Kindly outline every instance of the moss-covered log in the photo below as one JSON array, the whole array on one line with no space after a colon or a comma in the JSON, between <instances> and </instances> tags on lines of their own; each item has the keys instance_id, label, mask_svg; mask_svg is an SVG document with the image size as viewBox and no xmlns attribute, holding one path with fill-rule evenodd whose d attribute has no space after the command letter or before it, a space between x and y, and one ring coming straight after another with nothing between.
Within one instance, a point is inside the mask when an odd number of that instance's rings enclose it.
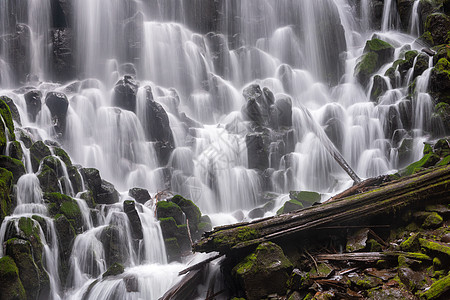
<instances>
[{"instance_id":1,"label":"moss-covered log","mask_svg":"<svg viewBox=\"0 0 450 300\"><path fill-rule=\"evenodd\" d=\"M411 205L427 205L428 200L446 202L450 199L450 165L433 169L429 169L416 174L383 184L369 191L339 199L290 213L274 217L262 219L249 223L240 223L227 226L217 227L214 231L206 233L193 247L194 251L201 252L208 252L217 251L224 254L254 246L264 241L273 240L325 226L340 225L355 221L359 223L368 218L394 212Z\"/></svg>"}]
</instances>

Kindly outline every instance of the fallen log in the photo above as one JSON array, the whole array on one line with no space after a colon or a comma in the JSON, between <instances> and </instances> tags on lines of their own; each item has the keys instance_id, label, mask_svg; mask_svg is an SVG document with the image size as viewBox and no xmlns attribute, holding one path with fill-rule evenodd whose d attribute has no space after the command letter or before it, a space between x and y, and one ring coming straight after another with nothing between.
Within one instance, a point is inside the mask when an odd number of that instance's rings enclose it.
<instances>
[{"instance_id":1,"label":"fallen log","mask_svg":"<svg viewBox=\"0 0 450 300\"><path fill-rule=\"evenodd\" d=\"M320 262L327 261L345 261L368 262L375 262L379 260L386 259L397 259L400 255L412 259L429 261L433 260L430 257L424 254L417 253L413 253L397 251L387 251L385 252L365 252L353 253L331 254L320 254L315 256L316 260Z\"/></svg>"},{"instance_id":2,"label":"fallen log","mask_svg":"<svg viewBox=\"0 0 450 300\"><path fill-rule=\"evenodd\" d=\"M383 184L375 189L362 193L338 199L325 203L282 215L258 220L248 223L242 223L215 228L213 231L205 233L203 238L193 245L193 250L197 252L209 252L216 251L222 254L227 254L237 251L243 251L265 241L278 239L321 227L348 224L372 217L394 212L410 205L425 205L427 200L431 199L446 203L450 198L450 165L428 170L416 174Z\"/></svg>"}]
</instances>

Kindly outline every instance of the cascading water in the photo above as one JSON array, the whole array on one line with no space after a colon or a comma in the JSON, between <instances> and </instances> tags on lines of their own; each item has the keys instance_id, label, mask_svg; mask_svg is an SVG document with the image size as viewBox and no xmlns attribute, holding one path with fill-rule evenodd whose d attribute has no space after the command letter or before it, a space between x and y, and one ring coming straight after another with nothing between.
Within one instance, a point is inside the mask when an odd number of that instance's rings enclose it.
<instances>
[{"instance_id":1,"label":"cascading water","mask_svg":"<svg viewBox=\"0 0 450 300\"><path fill-rule=\"evenodd\" d=\"M33 142L43 140L51 147L50 159L35 167L26 142L20 141L27 173L18 179L16 186L17 205L12 216L5 218L0 229L0 242L14 236L24 237L18 223L28 220L37 228L45 249L43 267L49 278L52 299L156 299L179 280L176 275L186 264L168 262L161 229L155 215L155 203L136 203L136 210L142 224L142 238L136 239L124 207L132 197L122 192L117 202L89 207L85 182L79 188L72 185L74 178L84 178L78 168L63 160L50 140L57 140L75 162L85 167L95 168L121 192L137 186L154 194L168 189L194 201L215 225L250 219L248 211L263 206L267 192L281 194L264 213L272 216L288 198L283 195L291 190L312 190L327 195L341 190L352 183L329 153L341 154L360 177L370 177L392 172L419 156L431 130L432 98L427 92L432 63L420 75L413 72L419 56L402 78L398 65L393 72L397 79L393 81L386 75L394 60L405 57L405 49L421 50L415 39L420 31L417 7L419 1L414 2L407 34L398 32L399 22L396 1L385 1L380 31L374 31L370 1L361 1L358 18L352 0L279 0L214 1L207 5L200 1L77 0L73 2L72 15L66 15L72 36L71 49L64 49L65 56L71 50L78 80L64 83L38 82L52 78L50 45L55 21L51 11L59 11L47 0L29 1L27 15L9 1L0 2L0 33L6 42L13 27L29 33L27 58L31 64L18 70L17 56L11 55L12 45L5 42L0 43L0 92L13 99L22 121L15 126L30 135ZM55 190L72 197L82 216L70 250L58 248L54 219L49 217L53 208L44 198L40 185L49 164L58 166L58 181ZM365 89L353 75L368 40L373 36L390 43L395 49L393 57L375 70L386 86L386 90L375 102L371 97L377 83L372 75ZM104 239L115 239L114 252L126 269L120 275L102 278L107 269L111 250ZM412 139L413 155L401 161L397 155L400 140L395 137ZM408 87L414 79L416 88L412 96L410 125L399 117L408 102ZM52 92L64 93L68 99L64 115L51 105ZM63 256L68 266L63 279L57 262ZM38 95L39 111L35 109L30 95ZM32 88L9 90L26 81ZM12 12L14 21L6 17Z\"/></svg>"}]
</instances>

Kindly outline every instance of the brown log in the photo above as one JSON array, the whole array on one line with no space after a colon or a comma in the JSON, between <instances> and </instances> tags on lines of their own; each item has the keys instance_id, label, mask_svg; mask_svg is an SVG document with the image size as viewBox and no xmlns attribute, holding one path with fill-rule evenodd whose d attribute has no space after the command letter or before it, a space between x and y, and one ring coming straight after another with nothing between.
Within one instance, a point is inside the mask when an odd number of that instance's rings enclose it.
<instances>
[{"instance_id":1,"label":"brown log","mask_svg":"<svg viewBox=\"0 0 450 300\"><path fill-rule=\"evenodd\" d=\"M204 237L192 246L195 252L209 252L216 251L222 254L226 254L253 246L264 241L277 239L320 227L340 225L352 222L359 222L367 218L393 212L410 205L425 205L428 199L438 199L442 202L450 200L450 165L428 170L387 183L370 191L346 197L283 215L262 219L249 223L243 223L215 228L212 232L205 233Z\"/></svg>"},{"instance_id":2,"label":"brown log","mask_svg":"<svg viewBox=\"0 0 450 300\"><path fill-rule=\"evenodd\" d=\"M399 256L404 256L412 259L425 260L429 261L431 258L424 254L412 253L397 251L392 251L388 252L363 252L353 253L331 254L320 254L315 256L318 262L325 261L346 261L369 262L375 262L379 260L386 259L395 259Z\"/></svg>"}]
</instances>

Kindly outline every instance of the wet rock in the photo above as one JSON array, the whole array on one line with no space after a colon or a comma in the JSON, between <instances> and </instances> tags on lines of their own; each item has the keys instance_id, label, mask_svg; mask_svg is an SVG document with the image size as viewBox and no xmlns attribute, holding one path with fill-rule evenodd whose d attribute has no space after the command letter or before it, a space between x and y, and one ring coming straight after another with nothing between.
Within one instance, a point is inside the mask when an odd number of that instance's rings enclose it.
<instances>
[{"instance_id":1,"label":"wet rock","mask_svg":"<svg viewBox=\"0 0 450 300\"><path fill-rule=\"evenodd\" d=\"M412 105L411 100L404 99L398 102L398 111L400 115L400 119L405 130L410 130L412 125Z\"/></svg>"},{"instance_id":2,"label":"wet rock","mask_svg":"<svg viewBox=\"0 0 450 300\"><path fill-rule=\"evenodd\" d=\"M181 262L181 251L180 247L176 238L169 238L164 240L165 244L166 251L167 255L167 258L169 262L177 261Z\"/></svg>"},{"instance_id":3,"label":"wet rock","mask_svg":"<svg viewBox=\"0 0 450 300\"><path fill-rule=\"evenodd\" d=\"M413 174L423 169L423 168L427 168L433 166L440 160L439 156L433 153L429 153L429 154L424 155L422 159L409 165L405 168L399 171L399 172L401 176L405 176Z\"/></svg>"},{"instance_id":4,"label":"wet rock","mask_svg":"<svg viewBox=\"0 0 450 300\"><path fill-rule=\"evenodd\" d=\"M37 175L39 181L43 192L51 193L56 192L60 192L59 184L58 175L55 170L45 165L41 168L39 173Z\"/></svg>"},{"instance_id":5,"label":"wet rock","mask_svg":"<svg viewBox=\"0 0 450 300\"><path fill-rule=\"evenodd\" d=\"M123 209L126 214L127 215L130 222L132 234L133 239L143 239L143 235L142 224L138 213L135 207L135 202L131 200L127 200L123 202Z\"/></svg>"},{"instance_id":6,"label":"wet rock","mask_svg":"<svg viewBox=\"0 0 450 300\"><path fill-rule=\"evenodd\" d=\"M424 274L419 272L416 272L407 267L403 267L398 269L398 275L401 281L408 289L409 290L413 292L419 289L423 289L426 283Z\"/></svg>"},{"instance_id":7,"label":"wet rock","mask_svg":"<svg viewBox=\"0 0 450 300\"><path fill-rule=\"evenodd\" d=\"M301 203L302 203L304 207L308 207L313 205L313 204L321 201L321 196L320 194L316 192L306 191L290 191L289 193L290 199L296 200Z\"/></svg>"},{"instance_id":8,"label":"wet rock","mask_svg":"<svg viewBox=\"0 0 450 300\"><path fill-rule=\"evenodd\" d=\"M17 24L13 33L4 35L0 41L0 49L8 49L8 53L1 53L2 55L9 64L11 69L14 70L13 80L16 84L25 82L30 71L31 67L30 58L30 50L31 34L30 29L27 25L23 24Z\"/></svg>"},{"instance_id":9,"label":"wet rock","mask_svg":"<svg viewBox=\"0 0 450 300\"><path fill-rule=\"evenodd\" d=\"M123 280L125 284L127 292L139 292L139 282L137 277L132 275L128 276L126 276Z\"/></svg>"},{"instance_id":10,"label":"wet rock","mask_svg":"<svg viewBox=\"0 0 450 300\"><path fill-rule=\"evenodd\" d=\"M138 188L133 188L129 190L128 194L136 200L136 202L137 202L141 204L145 204L147 201L151 199L151 197L149 193L146 189Z\"/></svg>"},{"instance_id":11,"label":"wet rock","mask_svg":"<svg viewBox=\"0 0 450 300\"><path fill-rule=\"evenodd\" d=\"M102 232L100 236L100 240L102 243L105 250L106 265L109 267L114 263L124 264L126 261L126 256L127 250L123 244L123 242L120 237L120 230L116 226L112 225L105 228Z\"/></svg>"},{"instance_id":12,"label":"wet rock","mask_svg":"<svg viewBox=\"0 0 450 300\"><path fill-rule=\"evenodd\" d=\"M191 229L191 231L195 232L200 221L201 215L200 209L190 200L186 199L179 195L175 195L170 201L178 205L181 209L185 215L186 219L189 220L189 225Z\"/></svg>"},{"instance_id":13,"label":"wet rock","mask_svg":"<svg viewBox=\"0 0 450 300\"><path fill-rule=\"evenodd\" d=\"M253 253L248 256L234 267L232 273L239 281L246 293L247 299L251 300L256 299L261 299L273 293L284 294L286 290L286 283L289 278L292 268L292 263L288 260L279 246L271 242L266 242L259 245Z\"/></svg>"},{"instance_id":14,"label":"wet rock","mask_svg":"<svg viewBox=\"0 0 450 300\"><path fill-rule=\"evenodd\" d=\"M111 265L105 273L103 273L102 278L107 278L107 277L119 275L123 273L125 269L124 270L124 266L118 263L113 263L115 264Z\"/></svg>"},{"instance_id":15,"label":"wet rock","mask_svg":"<svg viewBox=\"0 0 450 300\"><path fill-rule=\"evenodd\" d=\"M439 119L439 123L442 124L443 128L442 129L442 133L437 135L446 135L450 134L450 104L445 103L443 102L439 102L435 107L435 113L432 115L438 119ZM438 130L433 130L436 131Z\"/></svg>"},{"instance_id":16,"label":"wet rock","mask_svg":"<svg viewBox=\"0 0 450 300\"><path fill-rule=\"evenodd\" d=\"M0 282L3 282L0 286L0 294L2 297L2 299L9 300L23 300L27 299L24 288L21 281L19 277L19 271L13 259L9 256L3 256L0 260Z\"/></svg>"},{"instance_id":17,"label":"wet rock","mask_svg":"<svg viewBox=\"0 0 450 300\"><path fill-rule=\"evenodd\" d=\"M360 230L359 230L347 237L346 251L349 252L353 252L364 249L366 247L366 243L368 236L369 229L368 228L364 228Z\"/></svg>"},{"instance_id":18,"label":"wet rock","mask_svg":"<svg viewBox=\"0 0 450 300\"><path fill-rule=\"evenodd\" d=\"M428 69L429 60L429 56L427 54L421 53L417 56L417 58L416 63L414 67L413 74L413 79L420 75L427 69Z\"/></svg>"},{"instance_id":19,"label":"wet rock","mask_svg":"<svg viewBox=\"0 0 450 300\"><path fill-rule=\"evenodd\" d=\"M334 271L334 269L329 265L325 263L318 263L316 268L316 266L315 266L310 270L309 274L310 278L314 279L321 278L328 278Z\"/></svg>"},{"instance_id":20,"label":"wet rock","mask_svg":"<svg viewBox=\"0 0 450 300\"><path fill-rule=\"evenodd\" d=\"M447 34L450 30L450 17L444 14L440 13L433 13L428 16L425 22L424 31L426 32L430 32L434 45L440 45L445 43L447 39Z\"/></svg>"},{"instance_id":21,"label":"wet rock","mask_svg":"<svg viewBox=\"0 0 450 300\"><path fill-rule=\"evenodd\" d=\"M172 202L168 201L158 201L156 207L156 214L159 220L161 218L166 218L173 217L178 225L180 225L184 223L184 217L182 209L176 204Z\"/></svg>"},{"instance_id":22,"label":"wet rock","mask_svg":"<svg viewBox=\"0 0 450 300\"><path fill-rule=\"evenodd\" d=\"M137 99L136 98L139 85L131 76L126 75L122 79L117 82L114 88L114 93L113 100L115 105L123 109L128 110L134 112L136 111L136 103Z\"/></svg>"},{"instance_id":23,"label":"wet rock","mask_svg":"<svg viewBox=\"0 0 450 300\"><path fill-rule=\"evenodd\" d=\"M25 174L25 168L22 162L9 156L0 155L0 168L3 168L11 172L13 176L13 183L15 184L21 176Z\"/></svg>"},{"instance_id":24,"label":"wet rock","mask_svg":"<svg viewBox=\"0 0 450 300\"><path fill-rule=\"evenodd\" d=\"M264 217L265 211L263 208L256 208L252 210L251 210L248 215L250 219L260 218Z\"/></svg>"},{"instance_id":25,"label":"wet rock","mask_svg":"<svg viewBox=\"0 0 450 300\"><path fill-rule=\"evenodd\" d=\"M130 61L134 62L139 60L142 49L144 43L143 39L144 33L144 16L142 12L137 12L134 16L124 21L124 36L126 36L126 42L127 40L126 47L127 54L126 56ZM129 72L125 72L125 74L132 74Z\"/></svg>"},{"instance_id":26,"label":"wet rock","mask_svg":"<svg viewBox=\"0 0 450 300\"><path fill-rule=\"evenodd\" d=\"M147 124L144 124L146 130L147 138L151 141L157 142L156 147L158 158L162 165L164 165L168 162L170 155L175 147L174 142L172 131L170 127L169 119L167 114L163 107L157 102L153 100L152 92L150 87L146 87L147 91L146 114Z\"/></svg>"},{"instance_id":27,"label":"wet rock","mask_svg":"<svg viewBox=\"0 0 450 300\"><path fill-rule=\"evenodd\" d=\"M443 218L437 213L436 212L432 212L427 216L422 225L423 228L435 228L439 227L442 223L443 222Z\"/></svg>"},{"instance_id":28,"label":"wet rock","mask_svg":"<svg viewBox=\"0 0 450 300\"><path fill-rule=\"evenodd\" d=\"M248 156L248 167L251 169L255 169L264 170L269 167L269 146L270 142L268 136L263 133L251 133L246 135L246 141Z\"/></svg>"},{"instance_id":29,"label":"wet rock","mask_svg":"<svg viewBox=\"0 0 450 300\"><path fill-rule=\"evenodd\" d=\"M74 79L76 76L75 57L72 49L74 49L74 38L72 30L68 28L55 28L52 32L52 44L53 48L52 65L54 80L61 82L65 82Z\"/></svg>"},{"instance_id":30,"label":"wet rock","mask_svg":"<svg viewBox=\"0 0 450 300\"><path fill-rule=\"evenodd\" d=\"M277 212L277 214L283 214L301 209L304 207L302 203L296 200L292 199L288 201L284 203L284 204Z\"/></svg>"},{"instance_id":31,"label":"wet rock","mask_svg":"<svg viewBox=\"0 0 450 300\"><path fill-rule=\"evenodd\" d=\"M23 157L23 153L21 145L18 141L11 141L8 148L10 158L11 157L20 161L22 161Z\"/></svg>"},{"instance_id":32,"label":"wet rock","mask_svg":"<svg viewBox=\"0 0 450 300\"><path fill-rule=\"evenodd\" d=\"M12 205L10 195L12 193L13 181L13 174L9 171L3 168L0 168L0 222L3 222L4 218L11 213L11 211Z\"/></svg>"},{"instance_id":33,"label":"wet rock","mask_svg":"<svg viewBox=\"0 0 450 300\"><path fill-rule=\"evenodd\" d=\"M43 195L44 201L48 202L48 209L51 216L55 216L62 214L69 220L77 233L82 233L83 221L81 211L76 201L70 197L66 195L58 193L46 193Z\"/></svg>"},{"instance_id":34,"label":"wet rock","mask_svg":"<svg viewBox=\"0 0 450 300\"><path fill-rule=\"evenodd\" d=\"M32 90L24 94L27 110L29 120L35 123L37 114L41 111L42 103L41 101L42 95L41 91L37 90Z\"/></svg>"},{"instance_id":35,"label":"wet rock","mask_svg":"<svg viewBox=\"0 0 450 300\"><path fill-rule=\"evenodd\" d=\"M270 118L270 107L274 102L274 98L272 92L266 88L261 90L260 86L256 84L252 84L244 89L243 94L244 97L247 102L241 110L244 118L245 119L254 123L255 126L268 126ZM280 105L284 110L287 103L282 104L280 101ZM288 111L283 112L288 114Z\"/></svg>"},{"instance_id":36,"label":"wet rock","mask_svg":"<svg viewBox=\"0 0 450 300\"><path fill-rule=\"evenodd\" d=\"M49 296L50 285L48 276L46 272L38 267L34 261L32 255L32 248L30 243L22 239L14 238L6 241L6 255L10 256L15 262L19 271L20 280L26 284L24 286L26 294L29 299L36 299L39 297L43 298Z\"/></svg>"},{"instance_id":37,"label":"wet rock","mask_svg":"<svg viewBox=\"0 0 450 300\"><path fill-rule=\"evenodd\" d=\"M21 126L21 121L19 112L16 105L12 99L6 96L0 96L0 100L4 102L8 106L13 120Z\"/></svg>"},{"instance_id":38,"label":"wet rock","mask_svg":"<svg viewBox=\"0 0 450 300\"><path fill-rule=\"evenodd\" d=\"M281 127L292 127L292 100L289 98L282 98L275 101L275 105L277 109L278 125Z\"/></svg>"},{"instance_id":39,"label":"wet rock","mask_svg":"<svg viewBox=\"0 0 450 300\"><path fill-rule=\"evenodd\" d=\"M414 1L408 0L397 0L397 7L400 18L400 22L402 31L407 32L410 24L410 20Z\"/></svg>"},{"instance_id":40,"label":"wet rock","mask_svg":"<svg viewBox=\"0 0 450 300\"><path fill-rule=\"evenodd\" d=\"M49 148L41 141L37 141L31 146L30 151L30 157L33 170L35 173L38 169L41 161L44 157L51 156L51 153Z\"/></svg>"},{"instance_id":41,"label":"wet rock","mask_svg":"<svg viewBox=\"0 0 450 300\"><path fill-rule=\"evenodd\" d=\"M294 269L291 274L289 279L287 283L287 287L292 290L297 290L297 291L309 288L312 282L311 282L309 273L307 272L302 271L298 269Z\"/></svg>"},{"instance_id":42,"label":"wet rock","mask_svg":"<svg viewBox=\"0 0 450 300\"><path fill-rule=\"evenodd\" d=\"M100 178L100 174L98 170L93 168L83 168L81 171L81 175L82 175L89 188L92 192L94 197L95 202L99 204L111 204L115 203L119 201L119 194L112 184Z\"/></svg>"},{"instance_id":43,"label":"wet rock","mask_svg":"<svg viewBox=\"0 0 450 300\"><path fill-rule=\"evenodd\" d=\"M409 138L404 138L401 142L399 147L398 148L398 152L399 166L404 166L410 159L412 155L413 147L413 139Z\"/></svg>"},{"instance_id":44,"label":"wet rock","mask_svg":"<svg viewBox=\"0 0 450 300\"><path fill-rule=\"evenodd\" d=\"M445 58L441 58L432 70L430 80L430 87L431 94L435 97L437 102L442 102L450 104L450 62Z\"/></svg>"},{"instance_id":45,"label":"wet rock","mask_svg":"<svg viewBox=\"0 0 450 300\"><path fill-rule=\"evenodd\" d=\"M382 95L388 90L388 86L385 79L379 75L375 75L373 79L373 85L372 89L370 93L370 100L376 103L378 103L378 98Z\"/></svg>"},{"instance_id":46,"label":"wet rock","mask_svg":"<svg viewBox=\"0 0 450 300\"><path fill-rule=\"evenodd\" d=\"M52 121L54 125L54 128L57 134L62 135L65 133L66 119L69 102L65 94L56 92L49 92L46 96L45 102L50 111L52 117Z\"/></svg>"}]
</instances>

